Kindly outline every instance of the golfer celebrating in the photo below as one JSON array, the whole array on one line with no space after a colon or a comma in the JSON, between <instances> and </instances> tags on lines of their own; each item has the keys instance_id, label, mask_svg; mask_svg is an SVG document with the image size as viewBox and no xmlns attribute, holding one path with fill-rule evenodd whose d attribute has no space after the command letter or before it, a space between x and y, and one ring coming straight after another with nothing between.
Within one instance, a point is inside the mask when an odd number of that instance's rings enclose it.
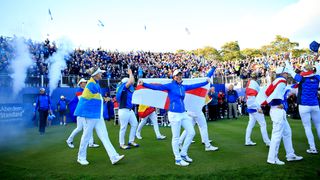
<instances>
[{"instance_id":1,"label":"golfer celebrating","mask_svg":"<svg viewBox=\"0 0 320 180\"><path fill-rule=\"evenodd\" d=\"M107 152L112 164L114 164L121 160L125 155L119 155L114 148L110 141L104 120L103 119L103 100L101 94L101 90L99 85L99 81L102 77L102 72L106 72L97 67L94 67L88 70L90 75L91 73L91 77L86 86L81 97L77 106L74 114L80 118L84 119L84 124L85 128L82 136L78 154L78 162L82 165L87 165L90 163L86 159L87 153L87 149L89 141L92 136L93 130L95 128L97 134L104 146Z\"/></svg>"},{"instance_id":2,"label":"golfer celebrating","mask_svg":"<svg viewBox=\"0 0 320 180\"><path fill-rule=\"evenodd\" d=\"M206 85L210 82L210 78L205 82L195 84L191 85L182 85L182 72L179 70L175 70L173 73L173 80L171 83L160 85L155 85L142 82L144 81L139 81L140 84L147 88L155 90L168 91L168 95L170 102L168 114L168 118L170 122L171 126L172 134L172 147L175 158L175 164L179 166L188 166L193 160L188 156L187 152L193 138L195 134L195 131L192 122L192 118L187 114L184 103L185 91L194 89L199 88ZM180 153L179 148L179 143L180 131L182 125L187 132L187 136Z\"/></svg>"}]
</instances>

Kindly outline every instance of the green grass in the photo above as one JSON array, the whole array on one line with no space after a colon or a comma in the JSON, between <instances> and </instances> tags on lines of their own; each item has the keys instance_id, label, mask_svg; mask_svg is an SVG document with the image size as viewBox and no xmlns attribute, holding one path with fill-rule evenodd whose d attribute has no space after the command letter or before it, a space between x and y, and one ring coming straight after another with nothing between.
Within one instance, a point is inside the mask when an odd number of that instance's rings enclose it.
<instances>
[{"instance_id":1,"label":"green grass","mask_svg":"<svg viewBox=\"0 0 320 180\"><path fill-rule=\"evenodd\" d=\"M69 124L65 127L57 126L47 128L46 133L43 137L39 135L36 128L30 128L18 139L8 139L8 142L0 145L0 178L3 179L320 179L320 159L319 155L311 155L304 152L308 147L307 142L302 125L300 120L289 120L293 133L293 143L296 154L303 156L303 160L299 162L288 162L283 166L270 165L266 163L268 148L264 145L258 125L254 128L252 135L253 141L257 142L257 146L250 147L244 146L244 138L248 117L244 116L237 120L222 120L208 123L209 131L209 136L220 149L216 152L205 152L197 128L196 131L195 143L190 146L189 155L195 161L188 167L179 167L174 164L174 159L171 147L171 130L167 127L160 127L160 132L168 137L165 141L156 141L152 126L145 126L142 131L143 140L137 140L141 147L128 150L120 150L118 147L118 138L119 126L114 126L112 122L107 122L107 127L112 143L120 154L125 154L125 159L121 161L116 165L111 165L110 161L103 147L93 149L89 148L87 160L91 163L87 166L81 166L76 162L79 143L81 133L76 137L74 142L76 149L69 149L64 141L75 127L75 124ZM282 144L279 151L279 158L285 161L285 151ZM268 129L269 134L271 134L271 121L267 117ZM101 145L101 143L95 135L96 142ZM319 138L315 137L317 144Z\"/></svg>"}]
</instances>

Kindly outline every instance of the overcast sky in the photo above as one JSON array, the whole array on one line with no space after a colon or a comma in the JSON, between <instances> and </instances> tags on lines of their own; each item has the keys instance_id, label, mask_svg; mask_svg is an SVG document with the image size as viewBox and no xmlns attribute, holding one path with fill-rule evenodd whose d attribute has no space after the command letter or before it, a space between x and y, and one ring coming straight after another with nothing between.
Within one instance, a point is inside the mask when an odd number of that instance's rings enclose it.
<instances>
[{"instance_id":1,"label":"overcast sky","mask_svg":"<svg viewBox=\"0 0 320 180\"><path fill-rule=\"evenodd\" d=\"M320 0L236 0L107 0L0 0L0 35L10 36L14 34L40 41L44 39L49 35L49 39L54 40L63 37L69 38L76 47L91 47L95 48L101 45L104 49L133 50L151 50L160 51L182 49L194 49L206 46L212 46L219 49L225 42L238 40L241 50L248 47L257 48L272 41L277 33L300 43L300 48L307 48L312 40L320 41ZM53 19L49 15L49 8Z\"/></svg>"}]
</instances>

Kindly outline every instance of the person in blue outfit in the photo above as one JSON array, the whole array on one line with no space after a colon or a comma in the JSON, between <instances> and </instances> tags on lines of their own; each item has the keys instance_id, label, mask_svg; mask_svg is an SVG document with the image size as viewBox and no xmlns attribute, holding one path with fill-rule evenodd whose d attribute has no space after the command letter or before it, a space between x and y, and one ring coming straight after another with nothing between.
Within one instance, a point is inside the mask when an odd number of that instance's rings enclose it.
<instances>
[{"instance_id":1,"label":"person in blue outfit","mask_svg":"<svg viewBox=\"0 0 320 180\"><path fill-rule=\"evenodd\" d=\"M156 90L167 91L170 101L168 114L168 118L170 122L171 126L172 134L172 147L175 158L175 164L179 166L188 166L193 160L188 156L187 152L192 140L195 135L195 131L193 126L192 119L187 113L185 107L184 103L185 93L188 90L199 88L206 85L210 82L209 78L205 82L189 85L182 85L182 72L178 69L173 72L173 82L161 85L157 85L145 83L140 80L139 83L143 86L150 89ZM186 138L182 147L181 151L179 151L179 142L181 126L183 126L187 133Z\"/></svg>"},{"instance_id":2,"label":"person in blue outfit","mask_svg":"<svg viewBox=\"0 0 320 180\"><path fill-rule=\"evenodd\" d=\"M304 66L304 72L299 73L295 73L292 67L287 60L286 65L290 74L294 79L295 81L299 83L297 99L300 117L305 130L305 134L306 134L309 146L309 149L306 150L307 153L312 154L317 154L318 152L316 148L314 137L312 131L312 126L311 119L315 126L317 134L320 139L320 115L319 102L317 98L320 79L320 75L316 74L313 69L312 65L308 64Z\"/></svg>"},{"instance_id":3,"label":"person in blue outfit","mask_svg":"<svg viewBox=\"0 0 320 180\"><path fill-rule=\"evenodd\" d=\"M42 136L45 132L45 130L48 114L52 114L51 105L51 101L49 95L45 93L45 89L44 88L40 88L40 92L38 96L37 95L35 110L34 109L34 114L35 114L37 110L39 113L39 119L40 117L39 124L39 131Z\"/></svg>"},{"instance_id":4,"label":"person in blue outfit","mask_svg":"<svg viewBox=\"0 0 320 180\"><path fill-rule=\"evenodd\" d=\"M68 124L66 122L66 117L67 105L68 103L66 99L62 94L57 104L57 109L59 113L60 125L64 125Z\"/></svg>"},{"instance_id":5,"label":"person in blue outfit","mask_svg":"<svg viewBox=\"0 0 320 180\"><path fill-rule=\"evenodd\" d=\"M228 116L229 120L230 118L234 112L234 118L238 119L236 118L238 117L237 108L238 110L237 105L237 101L239 96L238 95L237 91L233 90L234 86L232 84L230 85L229 86L228 90L226 94L226 98L228 103Z\"/></svg>"},{"instance_id":6,"label":"person in blue outfit","mask_svg":"<svg viewBox=\"0 0 320 180\"><path fill-rule=\"evenodd\" d=\"M139 143L138 145L134 140L135 140L136 131L138 126L138 122L133 109L132 99L132 95L134 91L134 86L133 88L134 81L134 77L132 72L130 68L128 68L128 70L129 78L123 78L120 83L117 89L117 100L119 103L119 112L118 110L119 115L120 127L119 136L119 140L120 148L123 149L129 149L132 147L139 147ZM131 126L130 131L128 145L125 144L125 135L128 124Z\"/></svg>"}]
</instances>

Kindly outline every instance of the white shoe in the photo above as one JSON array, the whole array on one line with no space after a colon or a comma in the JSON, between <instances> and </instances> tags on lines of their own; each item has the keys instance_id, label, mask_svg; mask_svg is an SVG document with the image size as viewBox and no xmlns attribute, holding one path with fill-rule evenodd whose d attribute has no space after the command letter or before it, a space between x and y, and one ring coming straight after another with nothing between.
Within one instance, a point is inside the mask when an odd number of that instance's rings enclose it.
<instances>
[{"instance_id":1,"label":"white shoe","mask_svg":"<svg viewBox=\"0 0 320 180\"><path fill-rule=\"evenodd\" d=\"M136 138L138 139L142 139L141 135L139 134L141 133L136 133Z\"/></svg>"},{"instance_id":2,"label":"white shoe","mask_svg":"<svg viewBox=\"0 0 320 180\"><path fill-rule=\"evenodd\" d=\"M74 148L73 142L70 142L66 141L66 142L69 147L70 148Z\"/></svg>"},{"instance_id":3,"label":"white shoe","mask_svg":"<svg viewBox=\"0 0 320 180\"><path fill-rule=\"evenodd\" d=\"M274 160L276 161L271 161L267 160L267 163L272 164L280 165L284 165L285 163L284 162L279 160L279 159Z\"/></svg>"},{"instance_id":4,"label":"white shoe","mask_svg":"<svg viewBox=\"0 0 320 180\"><path fill-rule=\"evenodd\" d=\"M250 142L246 142L245 145L246 146L255 146L257 144L255 142L249 141Z\"/></svg>"},{"instance_id":5,"label":"white shoe","mask_svg":"<svg viewBox=\"0 0 320 180\"><path fill-rule=\"evenodd\" d=\"M181 166L188 166L189 164L190 163L183 161L185 160L176 160L175 163L176 165Z\"/></svg>"},{"instance_id":6,"label":"white shoe","mask_svg":"<svg viewBox=\"0 0 320 180\"><path fill-rule=\"evenodd\" d=\"M192 139L191 143L195 143L194 139L193 141Z\"/></svg>"},{"instance_id":7,"label":"white shoe","mask_svg":"<svg viewBox=\"0 0 320 180\"><path fill-rule=\"evenodd\" d=\"M67 123L64 123L64 125L65 127Z\"/></svg>"},{"instance_id":8,"label":"white shoe","mask_svg":"<svg viewBox=\"0 0 320 180\"><path fill-rule=\"evenodd\" d=\"M62 121L61 123L60 121L60 125L63 125Z\"/></svg>"},{"instance_id":9,"label":"white shoe","mask_svg":"<svg viewBox=\"0 0 320 180\"><path fill-rule=\"evenodd\" d=\"M166 139L166 136L162 135L161 134L158 138L157 136L157 140L162 140Z\"/></svg>"},{"instance_id":10,"label":"white shoe","mask_svg":"<svg viewBox=\"0 0 320 180\"><path fill-rule=\"evenodd\" d=\"M120 155L118 156L117 156L112 160L111 161L113 165L120 161L120 160L124 158L124 155Z\"/></svg>"},{"instance_id":11,"label":"white shoe","mask_svg":"<svg viewBox=\"0 0 320 180\"><path fill-rule=\"evenodd\" d=\"M318 151L315 149L307 149L306 152L310 154L318 154Z\"/></svg>"},{"instance_id":12,"label":"white shoe","mask_svg":"<svg viewBox=\"0 0 320 180\"><path fill-rule=\"evenodd\" d=\"M92 144L90 144L89 147L91 148L95 148L99 147L99 145L94 143Z\"/></svg>"},{"instance_id":13,"label":"white shoe","mask_svg":"<svg viewBox=\"0 0 320 180\"><path fill-rule=\"evenodd\" d=\"M189 163L193 162L193 160L187 155L183 156L182 154L181 156L182 160L183 160Z\"/></svg>"},{"instance_id":14,"label":"white shoe","mask_svg":"<svg viewBox=\"0 0 320 180\"><path fill-rule=\"evenodd\" d=\"M294 154L294 155L287 157L287 161L299 161L303 159L303 157L302 156L298 156Z\"/></svg>"},{"instance_id":15,"label":"white shoe","mask_svg":"<svg viewBox=\"0 0 320 180\"><path fill-rule=\"evenodd\" d=\"M86 160L82 160L78 159L77 162L82 165L88 165L90 163Z\"/></svg>"},{"instance_id":16,"label":"white shoe","mask_svg":"<svg viewBox=\"0 0 320 180\"><path fill-rule=\"evenodd\" d=\"M211 145L207 147L205 147L205 151L215 151L219 149L219 148Z\"/></svg>"}]
</instances>

